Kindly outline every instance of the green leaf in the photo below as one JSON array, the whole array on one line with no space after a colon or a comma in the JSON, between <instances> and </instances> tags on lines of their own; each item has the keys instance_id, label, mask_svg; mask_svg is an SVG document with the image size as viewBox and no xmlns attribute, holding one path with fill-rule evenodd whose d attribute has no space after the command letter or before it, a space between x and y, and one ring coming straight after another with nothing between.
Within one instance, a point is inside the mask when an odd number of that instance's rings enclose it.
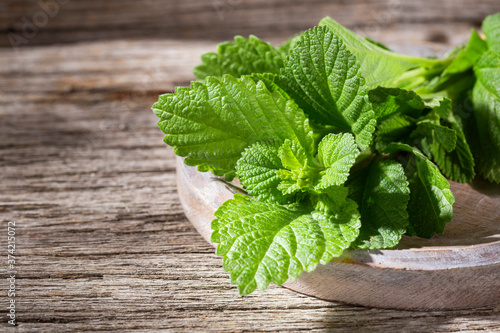
<instances>
[{"instance_id":1,"label":"green leaf","mask_svg":"<svg viewBox=\"0 0 500 333\"><path fill-rule=\"evenodd\" d=\"M379 47L386 50L391 51L389 47L388 47L384 44L380 42L374 40L369 37L365 37L365 40L373 44L374 44Z\"/></svg>"},{"instance_id":2,"label":"green leaf","mask_svg":"<svg viewBox=\"0 0 500 333\"><path fill-rule=\"evenodd\" d=\"M373 111L367 97L367 89L362 78L359 73L359 67L354 56L347 50L340 39L323 27L317 27L303 33L300 40L290 52L289 58L276 84L286 91L314 122L324 125L331 125L343 131L348 131L355 134L357 143L361 149L366 149L371 142L371 137L374 130L375 122Z\"/></svg>"},{"instance_id":3,"label":"green leaf","mask_svg":"<svg viewBox=\"0 0 500 333\"><path fill-rule=\"evenodd\" d=\"M477 33L474 29L472 29L471 36L465 48L462 49L451 63L446 69L442 75L454 74L466 71L472 67L487 49L486 43ZM500 23L499 26L500 29Z\"/></svg>"},{"instance_id":4,"label":"green leaf","mask_svg":"<svg viewBox=\"0 0 500 333\"><path fill-rule=\"evenodd\" d=\"M427 107L433 110L440 117L444 119L448 118L451 111L451 101L449 98L442 96L438 96L429 101L425 102L426 107Z\"/></svg>"},{"instance_id":5,"label":"green leaf","mask_svg":"<svg viewBox=\"0 0 500 333\"><path fill-rule=\"evenodd\" d=\"M347 187L339 185L340 186L332 186L322 193L319 193L310 195L311 202L314 210L320 211L326 214L331 214L335 215L337 212L341 211L343 206L346 204L346 198L348 202L351 200L347 198L348 196L349 190Z\"/></svg>"},{"instance_id":6,"label":"green leaf","mask_svg":"<svg viewBox=\"0 0 500 333\"><path fill-rule=\"evenodd\" d=\"M413 117L418 117L422 114L422 110L426 109L426 104L420 96L413 91L396 88L379 87L370 90L368 94L370 102L372 103L375 113L375 117L379 119L398 113L410 115Z\"/></svg>"},{"instance_id":7,"label":"green leaf","mask_svg":"<svg viewBox=\"0 0 500 333\"><path fill-rule=\"evenodd\" d=\"M411 137L420 149L431 159L437 164L443 174L448 178L455 181L464 183L472 181L474 174L474 160L471 152L461 128L457 123L454 117L451 114L447 120L441 120L442 125L427 120L419 122L417 128L411 135Z\"/></svg>"},{"instance_id":8,"label":"green leaf","mask_svg":"<svg viewBox=\"0 0 500 333\"><path fill-rule=\"evenodd\" d=\"M483 20L482 26L482 30L486 37L486 40L489 50L493 51L500 52L500 13L496 13L487 17Z\"/></svg>"},{"instance_id":9,"label":"green leaf","mask_svg":"<svg viewBox=\"0 0 500 333\"><path fill-rule=\"evenodd\" d=\"M281 53L268 43L264 42L255 36L251 35L248 40L241 36L236 36L233 42L225 42L218 45L218 53L206 53L202 55L203 64L195 67L194 74L198 79L202 80L209 76L221 77L225 74L229 74L236 77L254 73L278 73L283 66L283 57Z\"/></svg>"},{"instance_id":10,"label":"green leaf","mask_svg":"<svg viewBox=\"0 0 500 333\"><path fill-rule=\"evenodd\" d=\"M487 51L474 66L474 70L477 80L472 91L472 99L475 111L474 113L477 129L478 138L474 138L478 143L474 144L474 152L478 169L481 174L488 180L500 183L500 52Z\"/></svg>"},{"instance_id":11,"label":"green leaf","mask_svg":"<svg viewBox=\"0 0 500 333\"><path fill-rule=\"evenodd\" d=\"M347 132L343 134L330 134L324 137L319 144L318 151L318 159L324 170L320 172L314 186L315 190L324 190L330 187L338 185L343 185L349 176L349 172L355 161L359 153L353 136Z\"/></svg>"},{"instance_id":12,"label":"green leaf","mask_svg":"<svg viewBox=\"0 0 500 333\"><path fill-rule=\"evenodd\" d=\"M318 172L316 168L310 166L312 160L311 155L308 155L304 149L296 141L286 140L279 149L279 156L283 165L288 170L278 170L277 174L283 181L278 185L278 189L286 195L295 193L305 188L306 189L311 187L312 183Z\"/></svg>"},{"instance_id":13,"label":"green leaf","mask_svg":"<svg viewBox=\"0 0 500 333\"><path fill-rule=\"evenodd\" d=\"M374 88L377 86L396 87L406 88L407 84L405 80L409 78L410 88L417 82L424 82L429 75L435 73L440 73L451 60L445 59L432 59L412 57L392 52L369 41L341 25L330 17L325 17L320 21L319 25L328 27L333 33L343 40L348 50L352 52L360 64L360 73L365 78L367 87ZM413 73L407 72L413 69L418 69Z\"/></svg>"},{"instance_id":14,"label":"green leaf","mask_svg":"<svg viewBox=\"0 0 500 333\"><path fill-rule=\"evenodd\" d=\"M416 126L415 120L410 117L405 115L398 114L385 120L378 125L375 134L375 147L379 152L384 150L387 145L393 142L402 141L406 141L410 134L415 130Z\"/></svg>"},{"instance_id":15,"label":"green leaf","mask_svg":"<svg viewBox=\"0 0 500 333\"><path fill-rule=\"evenodd\" d=\"M399 241L406 230L408 223L408 215L406 209L409 199L410 191L408 187L408 182L402 166L396 161L389 161L376 162L371 165L368 171L355 173L348 183L350 194L360 205L361 219L362 225L359 236L353 245L354 248L371 249L389 248L395 246Z\"/></svg>"},{"instance_id":16,"label":"green leaf","mask_svg":"<svg viewBox=\"0 0 500 333\"><path fill-rule=\"evenodd\" d=\"M279 151L279 156L285 168L292 170L303 168L307 164L308 160L308 155L302 146L300 146L296 141L286 140L280 148Z\"/></svg>"},{"instance_id":17,"label":"green leaf","mask_svg":"<svg viewBox=\"0 0 500 333\"><path fill-rule=\"evenodd\" d=\"M262 290L266 289L270 282L280 285L289 279L294 280L304 271L312 272L319 263L326 264L335 256L339 256L351 243L357 237L360 224L356 205L352 200L346 199L341 211L336 214L326 214L320 211L291 210L279 205L259 202L254 199L236 194L234 199L226 201L215 213L216 219L212 221L212 242L218 243L217 254L223 257L223 268L231 274L231 282L238 285L239 290L242 295L249 294L257 288Z\"/></svg>"},{"instance_id":18,"label":"green leaf","mask_svg":"<svg viewBox=\"0 0 500 333\"><path fill-rule=\"evenodd\" d=\"M289 87L287 92L285 89L289 84L284 77L276 74L268 73L251 74L250 77L256 81L261 81L265 83L268 90L272 92L277 91L283 96L287 99L291 100L305 108L310 108L308 102L307 96L303 96L296 94L292 98L289 94L289 92L293 94ZM344 131L330 124L327 125L313 122L311 122L310 125L316 137L320 139L325 135L329 133L336 133Z\"/></svg>"},{"instance_id":19,"label":"green leaf","mask_svg":"<svg viewBox=\"0 0 500 333\"><path fill-rule=\"evenodd\" d=\"M276 142L263 143L259 142L245 149L241 157L238 161L236 166L237 174L241 183L249 194L255 197L257 200L265 202L273 202L281 204L288 203L290 198L284 196L277 187L282 179L278 176L277 171L284 168L278 154L280 145Z\"/></svg>"},{"instance_id":20,"label":"green leaf","mask_svg":"<svg viewBox=\"0 0 500 333\"><path fill-rule=\"evenodd\" d=\"M282 164L288 170L279 170L277 173L283 181L278 187L285 194L289 194L294 193L300 190L316 193L323 193L331 187L341 185L346 181L349 174L349 171L355 162L359 152L353 136L349 133L341 134L329 134L323 138L318 147L318 153L317 160L307 156L302 148L294 142L286 141L279 150L279 154Z\"/></svg>"},{"instance_id":21,"label":"green leaf","mask_svg":"<svg viewBox=\"0 0 500 333\"><path fill-rule=\"evenodd\" d=\"M431 155L435 150L442 148L446 152L450 152L455 149L457 140L457 136L455 130L449 128L445 126L440 125L428 120L424 120L417 123L417 127L411 135L411 137L417 140L425 140L425 146L430 148Z\"/></svg>"},{"instance_id":22,"label":"green leaf","mask_svg":"<svg viewBox=\"0 0 500 333\"><path fill-rule=\"evenodd\" d=\"M456 137L456 148L451 152L446 152L442 147L433 153L436 162L445 176L450 179L457 182L466 183L471 182L475 175L474 166L475 168L475 162L471 151L461 126L452 115L447 120L443 120L442 123L455 131Z\"/></svg>"},{"instance_id":23,"label":"green leaf","mask_svg":"<svg viewBox=\"0 0 500 333\"><path fill-rule=\"evenodd\" d=\"M419 151L405 144L393 143L388 147L386 152L391 153L398 151L407 151L413 153L416 166L412 169L413 164L408 162L407 169L407 173L409 173L410 200L408 203L408 212L411 229L410 234L425 238L430 238L436 233L442 233L447 222L452 220L454 197L450 189L450 185L447 179L443 177L438 168Z\"/></svg>"},{"instance_id":24,"label":"green leaf","mask_svg":"<svg viewBox=\"0 0 500 333\"><path fill-rule=\"evenodd\" d=\"M158 125L166 135L164 141L174 147L174 152L180 156L186 156L185 163L189 165L197 165L200 171L212 170L215 174L229 174L234 173L236 163L245 148L257 142L271 140L282 142L288 139L296 142L309 151L313 151L313 141L308 121L303 113L293 102L285 100L278 92L270 93L263 82L256 83L248 77L243 77L239 80L226 74L221 80L213 77L207 78L204 83L192 81L191 88L177 88L174 94L161 95L159 101L153 106L153 110L160 119Z\"/></svg>"}]
</instances>

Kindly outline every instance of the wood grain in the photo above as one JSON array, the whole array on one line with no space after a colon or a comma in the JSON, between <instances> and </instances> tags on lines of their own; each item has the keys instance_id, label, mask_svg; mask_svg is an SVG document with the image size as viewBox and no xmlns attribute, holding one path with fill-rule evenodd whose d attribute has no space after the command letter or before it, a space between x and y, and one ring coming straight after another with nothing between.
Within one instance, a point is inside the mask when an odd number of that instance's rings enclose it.
<instances>
[{"instance_id":1,"label":"wood grain","mask_svg":"<svg viewBox=\"0 0 500 333\"><path fill-rule=\"evenodd\" d=\"M14 35L7 36L9 32L27 40L13 43L21 46L121 38L134 39L154 38L229 39L236 34L248 35L253 34L267 38L279 36L285 38L299 31L307 29L317 24L321 18L327 15L334 17L341 23L375 39L388 34L397 35L408 40L408 36L424 33L422 39L441 43L456 39L455 32L468 31L472 25L478 27L485 16L500 11L500 2L493 0L468 1L464 0L421 1L401 0L361 0L339 1L315 0L308 1L292 0L210 0L206 1L192 0L173 1L151 0L145 1L123 0L79 0L43 0L42 3L58 2L58 10L44 10L39 0L3 0L0 5L0 46L10 46ZM32 30L28 29L29 23L33 24ZM448 28L442 29L443 23Z\"/></svg>"},{"instance_id":2,"label":"wood grain","mask_svg":"<svg viewBox=\"0 0 500 333\"><path fill-rule=\"evenodd\" d=\"M186 85L192 78L191 69L198 61L200 53L215 49L215 43L204 41L154 40L115 40L26 48L0 50L0 226L5 231L7 221L16 220L18 224L18 292L17 298L18 332L113 331L225 332L262 331L288 331L387 332L398 331L413 332L500 331L500 306L491 306L473 310L439 311L401 311L376 309L320 300L277 287L241 298L221 267L221 261L184 216L177 193L174 154L161 141L162 136L150 107L160 93L173 90L176 85ZM466 40L468 27L455 35L463 39L442 44L425 41L434 26L421 25L422 29L414 32L407 45L419 44L439 52ZM405 40L404 34L393 30L383 41ZM0 316L5 319L7 298L3 291L0 297ZM27 2L4 2L0 4L23 7ZM0 249L6 249L6 237L0 237ZM0 330L8 330L7 324L2 320ZM5 289L5 274L3 269L0 274Z\"/></svg>"}]
</instances>

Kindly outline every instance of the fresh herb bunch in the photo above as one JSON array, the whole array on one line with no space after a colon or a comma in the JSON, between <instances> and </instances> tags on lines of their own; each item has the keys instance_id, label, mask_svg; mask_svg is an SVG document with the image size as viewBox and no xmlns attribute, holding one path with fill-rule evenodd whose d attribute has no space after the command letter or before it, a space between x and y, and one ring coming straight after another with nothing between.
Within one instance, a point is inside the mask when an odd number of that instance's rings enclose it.
<instances>
[{"instance_id":1,"label":"fresh herb bunch","mask_svg":"<svg viewBox=\"0 0 500 333\"><path fill-rule=\"evenodd\" d=\"M396 246L403 234L428 238L442 232L452 217L453 196L448 179L460 182L470 182L477 172L490 181L500 183L500 13L486 18L482 26L485 40L473 30L469 42L442 59L412 57L395 53L380 44L361 37L326 16L317 26L298 35L276 49L253 35L248 39L238 36L233 41L220 44L217 52L202 55L203 64L193 70L200 81L192 82L190 88L176 88L175 93L162 95L152 109L160 119L159 126L166 135L164 140L187 164L230 180L237 177L248 195L237 194L218 209L212 222L212 241L218 243L217 254L223 257L223 265L242 295L266 287L272 282L278 285L297 278L303 271L313 271L319 263L326 264L347 249L381 249Z\"/></svg>"}]
</instances>

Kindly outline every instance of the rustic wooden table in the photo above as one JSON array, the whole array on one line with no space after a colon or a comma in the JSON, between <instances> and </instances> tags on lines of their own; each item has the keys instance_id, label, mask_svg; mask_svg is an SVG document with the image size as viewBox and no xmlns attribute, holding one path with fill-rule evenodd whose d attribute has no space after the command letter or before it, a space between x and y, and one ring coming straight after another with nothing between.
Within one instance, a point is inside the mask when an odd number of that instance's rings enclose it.
<instances>
[{"instance_id":1,"label":"rustic wooden table","mask_svg":"<svg viewBox=\"0 0 500 333\"><path fill-rule=\"evenodd\" d=\"M324 15L330 15L391 46L401 45L397 50L411 52L418 48L428 54L438 54L467 40L470 27L478 25L484 16L500 10L499 1L426 1L418 7L409 1L339 2L313 1L307 6L298 1L216 1L207 5L195 0L162 5L157 1L145 2L143 11L134 11L133 1L86 1L63 4L56 16L22 47L11 48L9 39L2 39L0 51L0 247L2 254L1 330L8 329L6 284L7 222L16 220L16 330L21 332L164 330L173 331L358 331L405 332L500 331L500 306L470 310L413 312L367 308L323 301L277 287L241 298L221 267L221 260L184 217L176 190L175 156L162 142L162 136L150 107L160 94L188 84L194 77L191 71L202 53L215 49L216 41L238 33L258 33L276 44L292 33L313 25ZM25 15L37 13L36 1L17 2L8 0L0 5L0 31L22 35L22 28L15 25ZM100 11L109 8L120 12L125 18ZM147 10L155 17L146 22L141 14ZM123 22L143 22L137 29ZM75 28L78 18L83 17L79 30Z\"/></svg>"}]
</instances>

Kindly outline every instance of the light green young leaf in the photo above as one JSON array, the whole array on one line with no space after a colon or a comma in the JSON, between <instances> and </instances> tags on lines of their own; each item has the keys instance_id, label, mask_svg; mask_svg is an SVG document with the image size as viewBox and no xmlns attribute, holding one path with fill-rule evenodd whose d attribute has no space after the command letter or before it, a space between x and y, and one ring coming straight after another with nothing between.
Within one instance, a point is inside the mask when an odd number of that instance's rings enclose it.
<instances>
[{"instance_id":1,"label":"light green young leaf","mask_svg":"<svg viewBox=\"0 0 500 333\"><path fill-rule=\"evenodd\" d=\"M304 149L294 142L287 140L280 148L279 155L284 166L287 170L281 170L277 171L278 176L283 180L278 186L278 189L286 195L295 193L299 191L307 192L312 189L320 172L322 169L320 165L319 166L311 155L306 155Z\"/></svg>"},{"instance_id":2,"label":"light green young leaf","mask_svg":"<svg viewBox=\"0 0 500 333\"><path fill-rule=\"evenodd\" d=\"M310 195L310 197L314 210L320 211L326 214L334 215L341 211L343 206L346 204L346 200L349 192L348 188L342 185L337 186L331 186L328 190L318 194L314 194Z\"/></svg>"},{"instance_id":3,"label":"light green young leaf","mask_svg":"<svg viewBox=\"0 0 500 333\"><path fill-rule=\"evenodd\" d=\"M248 40L241 36L236 36L233 42L225 42L218 45L218 53L206 53L202 55L203 64L195 67L194 74L198 79L202 80L209 76L221 77L225 74L229 74L233 76L238 77L254 73L278 73L283 66L283 62L284 58L281 53L268 43L264 42L255 36L251 35Z\"/></svg>"},{"instance_id":4,"label":"light green young leaf","mask_svg":"<svg viewBox=\"0 0 500 333\"><path fill-rule=\"evenodd\" d=\"M406 230L408 223L408 215L406 210L410 195L410 191L408 187L408 182L401 164L391 160L378 162L373 163L367 171L358 172L352 175L348 183L349 191L349 196L358 202L361 218L362 225L358 239L353 244L353 248L372 249L389 248L395 246L399 241Z\"/></svg>"},{"instance_id":5,"label":"light green young leaf","mask_svg":"<svg viewBox=\"0 0 500 333\"><path fill-rule=\"evenodd\" d=\"M483 20L482 26L482 30L486 37L486 40L489 50L497 52L500 52L500 13L496 13L487 17Z\"/></svg>"},{"instance_id":6,"label":"light green young leaf","mask_svg":"<svg viewBox=\"0 0 500 333\"><path fill-rule=\"evenodd\" d=\"M345 133L343 134L330 134L324 137L319 144L318 151L318 158L320 163L324 170L320 172L316 180L315 179L314 189L321 191L333 186L343 185L347 179L351 168L354 164L359 153L353 136L349 133Z\"/></svg>"},{"instance_id":7,"label":"light green young leaf","mask_svg":"<svg viewBox=\"0 0 500 333\"><path fill-rule=\"evenodd\" d=\"M408 212L411 229L410 234L426 238L430 238L436 233L442 233L447 222L452 220L454 197L450 189L450 185L447 179L443 177L438 168L419 151L406 144L394 143L389 145L386 152L391 153L398 151L407 151L413 153L415 160L415 165L409 161L407 168L409 174L410 200L408 203Z\"/></svg>"},{"instance_id":8,"label":"light green young leaf","mask_svg":"<svg viewBox=\"0 0 500 333\"><path fill-rule=\"evenodd\" d=\"M317 158L313 158L305 154L303 149L295 143L287 140L279 149L279 154L282 164L288 170L281 170L277 171L278 176L282 179L282 183L277 187L285 194L289 194L294 193L300 190L316 193L323 193L332 187L342 185L347 179L350 169L354 164L359 151L355 142L352 134L347 133L341 134L329 134L323 138L318 147L318 154Z\"/></svg>"},{"instance_id":9,"label":"light green young leaf","mask_svg":"<svg viewBox=\"0 0 500 333\"><path fill-rule=\"evenodd\" d=\"M177 88L175 94L162 95L157 103L153 106L153 110L160 119L158 125L166 135L164 141L174 147L174 152L180 156L186 156L185 163L189 165L197 165L200 171L212 170L216 174L234 174L236 162L245 148L256 142L271 140L282 142L288 139L298 143L308 151L313 151L313 141L308 121L303 113L293 102L285 100L278 92L270 93L263 82L256 83L248 77L243 77L239 80L226 74L221 80L213 77L207 78L204 83L192 81L191 88Z\"/></svg>"},{"instance_id":10,"label":"light green young leaf","mask_svg":"<svg viewBox=\"0 0 500 333\"><path fill-rule=\"evenodd\" d=\"M294 280L304 271L312 272L319 263L326 264L335 256L339 256L357 236L360 225L358 212L355 203L347 198L341 211L334 215L329 215L319 211L305 211L291 210L279 205L259 202L254 199L236 194L234 199L226 201L215 213L216 219L212 221L212 242L218 243L217 254L223 257L223 268L231 274L231 282L238 285L239 290L242 295L249 294L257 288L265 290L271 281L279 286L287 280Z\"/></svg>"},{"instance_id":11,"label":"light green young leaf","mask_svg":"<svg viewBox=\"0 0 500 333\"><path fill-rule=\"evenodd\" d=\"M290 97L306 112L312 120L323 125L331 125L341 130L354 133L359 147L364 150L369 146L376 121L367 96L367 89L362 78L359 73L359 67L354 56L347 50L340 39L323 27L316 27L303 33L299 41L291 51L287 62L279 78L279 82L274 82L287 92Z\"/></svg>"},{"instance_id":12,"label":"light green young leaf","mask_svg":"<svg viewBox=\"0 0 500 333\"><path fill-rule=\"evenodd\" d=\"M285 169L279 170L278 169L277 174L283 181L278 185L278 189L286 195L293 194L305 188L310 188L318 172L315 166L311 166L312 162L312 155L306 153L306 151L296 142L287 139L280 148L278 154Z\"/></svg>"},{"instance_id":13,"label":"light green young leaf","mask_svg":"<svg viewBox=\"0 0 500 333\"><path fill-rule=\"evenodd\" d=\"M405 88L407 85L405 81L407 75L411 77L409 81L412 85L416 80L425 81L425 76L434 73L440 73L451 60L447 59L432 59L412 57L392 52L366 40L366 39L341 25L330 17L325 17L320 21L319 25L328 27L332 32L343 40L347 48L354 54L360 65L360 73L365 78L367 87L374 88L377 86L396 87ZM415 73L407 72L412 69L418 69Z\"/></svg>"},{"instance_id":14,"label":"light green young leaf","mask_svg":"<svg viewBox=\"0 0 500 333\"><path fill-rule=\"evenodd\" d=\"M487 51L474 66L474 70L477 80L472 91L472 99L475 111L474 113L477 129L478 139L474 138L480 142L474 145L474 152L478 169L483 176L488 180L500 183L500 52Z\"/></svg>"},{"instance_id":15,"label":"light green young leaf","mask_svg":"<svg viewBox=\"0 0 500 333\"><path fill-rule=\"evenodd\" d=\"M237 162L236 169L239 180L249 194L253 196L259 201L283 204L287 203L290 198L285 196L277 187L281 181L280 177L278 176L277 171L284 168L278 155L280 145L276 142L258 142L245 149L241 157Z\"/></svg>"},{"instance_id":16,"label":"light green young leaf","mask_svg":"<svg viewBox=\"0 0 500 333\"><path fill-rule=\"evenodd\" d=\"M286 140L283 144L279 149L279 156L285 168L289 170L293 170L302 168L307 165L311 155L307 153L305 149L301 145L294 141Z\"/></svg>"}]
</instances>

